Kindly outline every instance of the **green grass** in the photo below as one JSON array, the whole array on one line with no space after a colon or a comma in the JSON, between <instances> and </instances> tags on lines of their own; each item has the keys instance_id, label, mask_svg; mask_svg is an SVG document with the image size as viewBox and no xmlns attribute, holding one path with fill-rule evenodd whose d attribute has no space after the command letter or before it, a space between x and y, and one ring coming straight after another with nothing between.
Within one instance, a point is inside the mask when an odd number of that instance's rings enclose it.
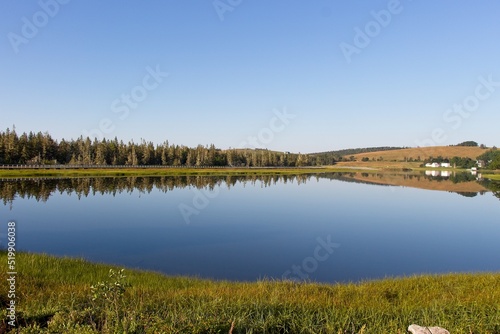
<instances>
[{"instance_id":1,"label":"green grass","mask_svg":"<svg viewBox=\"0 0 500 334\"><path fill-rule=\"evenodd\" d=\"M168 277L155 273L126 270L126 282L108 277L110 266L90 263L79 259L64 259L41 255L17 253L18 333L229 333L233 323L233 333L406 333L406 328L413 323L429 326L434 325L446 328L452 333L500 333L500 274L452 274L440 276L422 276L366 282L358 284L338 284L334 285L272 281L263 281L248 283L203 280L183 277ZM6 275L3 269L0 277L1 301L4 306L0 311L4 320L6 315ZM93 297L91 286L107 281ZM6 252L1 252L0 263L7 264ZM5 319L0 325L0 333L6 328Z\"/></svg>"},{"instance_id":2,"label":"green grass","mask_svg":"<svg viewBox=\"0 0 500 334\"><path fill-rule=\"evenodd\" d=\"M105 169L64 169L60 170L54 169L32 169L10 170L0 170L0 178L35 177L90 177L123 176L169 176L192 175L222 176L243 175L264 175L268 174L275 175L282 175L286 174L293 175L313 173L344 172L351 172L355 169L341 167L337 168L333 167L310 168L305 167L303 168L274 168L270 169L262 168L212 168L208 169L192 168L161 168L155 169L127 168Z\"/></svg>"}]
</instances>

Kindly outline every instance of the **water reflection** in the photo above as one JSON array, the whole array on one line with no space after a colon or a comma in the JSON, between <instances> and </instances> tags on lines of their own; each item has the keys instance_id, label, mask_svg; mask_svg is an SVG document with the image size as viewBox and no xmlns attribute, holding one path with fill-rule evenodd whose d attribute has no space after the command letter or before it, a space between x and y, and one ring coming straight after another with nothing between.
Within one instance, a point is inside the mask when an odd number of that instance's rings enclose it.
<instances>
[{"instance_id":1,"label":"water reflection","mask_svg":"<svg viewBox=\"0 0 500 334\"><path fill-rule=\"evenodd\" d=\"M99 194L109 194L113 196L123 193L132 193L135 189L142 193L149 193L155 189L165 192L188 187L205 188L212 190L217 186L225 186L229 188L238 183L250 183L254 185L259 181L264 188L280 182L286 183L291 182L303 183L313 178L322 177L311 173L301 175L263 175L229 176L174 176L152 177L109 177L87 178L22 178L4 179L0 181L0 197L5 205L12 205L16 197L32 199L45 202L55 193L77 194L78 198Z\"/></svg>"},{"instance_id":2,"label":"water reflection","mask_svg":"<svg viewBox=\"0 0 500 334\"><path fill-rule=\"evenodd\" d=\"M39 201L46 202L53 193L77 194L78 198L99 194L107 194L114 195L124 193L131 193L135 190L145 193L149 193L154 189L158 189L164 192L171 191L178 188L195 187L199 189L205 188L212 190L217 186L224 186L230 188L239 183L255 185L258 181L262 187L269 187L281 181L285 184L289 182L301 184L312 180L326 179L384 186L404 186L423 189L448 191L471 197L491 191L499 198L500 182L485 180L470 173L452 173L448 171L426 171L422 174L406 173L338 173L304 174L294 175L242 175L220 176L193 176L187 175L179 176L143 177L110 177L88 178L13 178L0 180L0 197L4 205L12 205L16 197L32 199Z\"/></svg>"},{"instance_id":3,"label":"water reflection","mask_svg":"<svg viewBox=\"0 0 500 334\"><path fill-rule=\"evenodd\" d=\"M492 190L500 198L500 183L476 180L467 175L427 176L423 173L386 173L354 172L296 175L134 177L42 179L0 180L0 194L6 206L0 205L0 216L19 222L20 250L65 256L82 257L94 261L158 271L171 275L192 275L216 279L253 280L261 278L304 277L323 282L348 281L418 273L440 273L452 271L499 271L498 260L500 228L497 217L500 213L497 199L490 196L476 196ZM181 205L187 205L201 212L191 217L191 224L186 224L180 210ZM197 193L214 195L206 206L195 206ZM295 274L295 268L300 268L304 274Z\"/></svg>"},{"instance_id":4,"label":"water reflection","mask_svg":"<svg viewBox=\"0 0 500 334\"><path fill-rule=\"evenodd\" d=\"M123 193L132 193L135 189L142 193L149 193L155 189L166 192L179 188L195 187L212 190L217 186L233 187L238 183L254 185L258 183L263 187L268 187L281 182L285 184L289 182L301 184L314 180L325 179L376 185L381 186L404 186L432 190L451 191L469 197L491 191L499 198L500 183L481 179L469 173L456 173L433 171L439 174L430 173L426 172L422 174L406 173L393 174L383 173L331 173L288 175L271 175L191 176L134 177L65 178L16 178L0 180L0 197L4 205L12 206L17 197L30 199L45 202L55 193L77 194L78 198L99 194L109 194L113 196Z\"/></svg>"}]
</instances>

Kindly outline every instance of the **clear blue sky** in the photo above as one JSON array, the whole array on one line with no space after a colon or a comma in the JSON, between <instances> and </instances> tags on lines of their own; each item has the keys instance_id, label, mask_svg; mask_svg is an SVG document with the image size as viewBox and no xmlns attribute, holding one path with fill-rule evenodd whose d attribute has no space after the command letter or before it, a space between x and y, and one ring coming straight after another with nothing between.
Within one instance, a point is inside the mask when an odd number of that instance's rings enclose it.
<instances>
[{"instance_id":1,"label":"clear blue sky","mask_svg":"<svg viewBox=\"0 0 500 334\"><path fill-rule=\"evenodd\" d=\"M375 146L416 146L425 140L444 145L472 139L491 146L499 145L500 103L500 84L485 86L479 78L500 82L500 3L494 0L476 1L350 1L315 0L311 1L219 0L219 14L212 0L104 1L66 0L56 8L55 0L29 1L5 0L0 3L0 127L4 129L15 124L18 131L48 131L56 138L76 138L87 130L98 129L100 121L107 118L106 137L138 141L142 138L158 143L164 140L190 146L213 143L220 148L238 147L250 136L256 136L260 147L306 153L344 148ZM296 117L284 126L274 119L273 110L284 108ZM148 76L148 70L158 67L169 75L158 84ZM136 92L136 103L126 116L122 96ZM470 111L446 110L465 103ZM348 44L357 51L346 57L345 48ZM372 36L359 37L356 28ZM383 14L377 23L372 11ZM145 76L148 90L142 87Z\"/></svg>"}]
</instances>

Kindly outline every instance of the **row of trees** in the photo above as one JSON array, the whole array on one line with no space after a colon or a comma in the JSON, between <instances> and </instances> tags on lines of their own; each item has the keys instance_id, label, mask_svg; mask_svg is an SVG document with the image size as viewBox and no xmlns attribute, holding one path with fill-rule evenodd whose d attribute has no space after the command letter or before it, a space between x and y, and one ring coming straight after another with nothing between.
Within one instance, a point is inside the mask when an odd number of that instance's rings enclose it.
<instances>
[{"instance_id":1,"label":"row of trees","mask_svg":"<svg viewBox=\"0 0 500 334\"><path fill-rule=\"evenodd\" d=\"M477 142L473 141L466 141L461 143L460 143L455 146L475 147L478 147L479 145ZM483 146L485 145L480 145L482 146Z\"/></svg>"},{"instance_id":2,"label":"row of trees","mask_svg":"<svg viewBox=\"0 0 500 334\"><path fill-rule=\"evenodd\" d=\"M454 157L449 161L451 165L457 168L467 168L465 169L476 167L476 161L470 158L466 157Z\"/></svg>"},{"instance_id":3,"label":"row of trees","mask_svg":"<svg viewBox=\"0 0 500 334\"><path fill-rule=\"evenodd\" d=\"M456 156L450 159L449 158L445 158L441 156L435 158L431 156L430 158L425 160L423 164L421 164L421 167L426 167L424 166L428 163L450 163L452 167L457 168L471 168L476 166L476 160L466 157L460 157Z\"/></svg>"},{"instance_id":4,"label":"row of trees","mask_svg":"<svg viewBox=\"0 0 500 334\"><path fill-rule=\"evenodd\" d=\"M436 162L440 164L444 162L445 162L449 163L452 167L459 168L469 168L476 167L476 160L472 160L471 158L463 157L454 157L450 159L440 156L436 158L430 156L428 160L427 158L422 165L419 166L424 167L425 167L425 164L430 163Z\"/></svg>"},{"instance_id":5,"label":"row of trees","mask_svg":"<svg viewBox=\"0 0 500 334\"><path fill-rule=\"evenodd\" d=\"M23 133L19 136L15 130L8 129L0 134L0 164L61 164L84 165L153 165L176 166L243 166L252 167L285 166L293 167L332 164L336 161L330 157L322 156L310 156L306 154L293 154L286 152L277 152L266 150L233 149L225 150L217 149L214 145L206 146L199 145L193 148L171 144L167 141L158 145L142 140L138 143L131 142L125 143L115 138L111 140L100 140L80 137L75 140L54 140L49 133Z\"/></svg>"},{"instance_id":6,"label":"row of trees","mask_svg":"<svg viewBox=\"0 0 500 334\"><path fill-rule=\"evenodd\" d=\"M466 157L454 157L450 159L440 156L436 158L432 157L424 161L424 163L420 166L424 167L426 163L431 163L435 162L440 163L446 162L451 164L451 166L458 168L469 168L476 167L478 162L480 161L483 168L490 169L500 169L500 151L495 147L477 157L476 160Z\"/></svg>"}]
</instances>

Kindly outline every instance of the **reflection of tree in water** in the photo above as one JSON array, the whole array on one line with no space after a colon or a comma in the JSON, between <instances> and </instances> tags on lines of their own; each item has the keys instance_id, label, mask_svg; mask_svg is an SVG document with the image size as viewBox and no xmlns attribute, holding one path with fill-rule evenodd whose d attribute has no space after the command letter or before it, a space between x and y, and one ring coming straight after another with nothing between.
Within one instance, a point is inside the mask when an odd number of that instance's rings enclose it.
<instances>
[{"instance_id":1,"label":"reflection of tree in water","mask_svg":"<svg viewBox=\"0 0 500 334\"><path fill-rule=\"evenodd\" d=\"M493 192L493 195L500 199L500 182L496 181L488 180L477 181L485 187Z\"/></svg>"},{"instance_id":2,"label":"reflection of tree in water","mask_svg":"<svg viewBox=\"0 0 500 334\"><path fill-rule=\"evenodd\" d=\"M456 193L465 197L475 197L479 194L476 192L456 192Z\"/></svg>"},{"instance_id":3,"label":"reflection of tree in water","mask_svg":"<svg viewBox=\"0 0 500 334\"><path fill-rule=\"evenodd\" d=\"M447 176L435 175L437 176L421 174L426 179L430 181L435 181L439 182L446 181L450 181L455 184L459 183L476 181L476 176L470 173L465 172L461 172L457 173L453 172L451 175Z\"/></svg>"},{"instance_id":4,"label":"reflection of tree in water","mask_svg":"<svg viewBox=\"0 0 500 334\"><path fill-rule=\"evenodd\" d=\"M262 187L269 187L279 182L303 184L312 179L316 180L323 179L369 184L380 186L388 186L383 184L371 182L367 180L355 180L356 173L331 173L313 174L287 175L256 175L224 176L203 176L195 175L151 177L110 177L88 178L29 178L6 180L0 181L0 197L5 205L12 205L16 198L33 198L37 201L46 202L52 194L57 192L61 194L65 193L69 195L74 194L79 198L97 194L109 194L113 195L138 191L142 193L149 193L156 189L165 193L172 190L193 187L200 189L205 188L211 190L219 186L233 187L237 184L254 186L258 184ZM500 198L500 182L484 180L478 182L486 188L492 191L496 197ZM459 193L467 197L473 197L478 193ZM469 177L460 177L458 182L465 182ZM374 174L374 177L383 178L383 174ZM409 175L404 178L415 177L420 180L420 176L413 176Z\"/></svg>"},{"instance_id":5,"label":"reflection of tree in water","mask_svg":"<svg viewBox=\"0 0 500 334\"><path fill-rule=\"evenodd\" d=\"M448 178L454 183L469 182L474 181L476 180L476 176L470 173L464 173L466 172L462 173L459 173L453 174Z\"/></svg>"},{"instance_id":6,"label":"reflection of tree in water","mask_svg":"<svg viewBox=\"0 0 500 334\"><path fill-rule=\"evenodd\" d=\"M309 181L311 177L320 178L320 174L302 174L300 175L256 175L234 176L174 176L152 177L111 177L89 178L29 178L6 180L0 181L0 197L5 205L12 205L16 198L33 198L37 201L46 202L52 194L57 192L61 194L65 193L69 195L74 194L79 198L97 194L110 194L114 196L121 193L131 193L136 190L142 193L149 193L156 189L166 192L179 188L195 187L199 189L206 188L212 190L217 186L226 186L230 188L241 182L244 186L248 183L253 186L260 182L261 187L267 187L280 182L301 184Z\"/></svg>"}]
</instances>

